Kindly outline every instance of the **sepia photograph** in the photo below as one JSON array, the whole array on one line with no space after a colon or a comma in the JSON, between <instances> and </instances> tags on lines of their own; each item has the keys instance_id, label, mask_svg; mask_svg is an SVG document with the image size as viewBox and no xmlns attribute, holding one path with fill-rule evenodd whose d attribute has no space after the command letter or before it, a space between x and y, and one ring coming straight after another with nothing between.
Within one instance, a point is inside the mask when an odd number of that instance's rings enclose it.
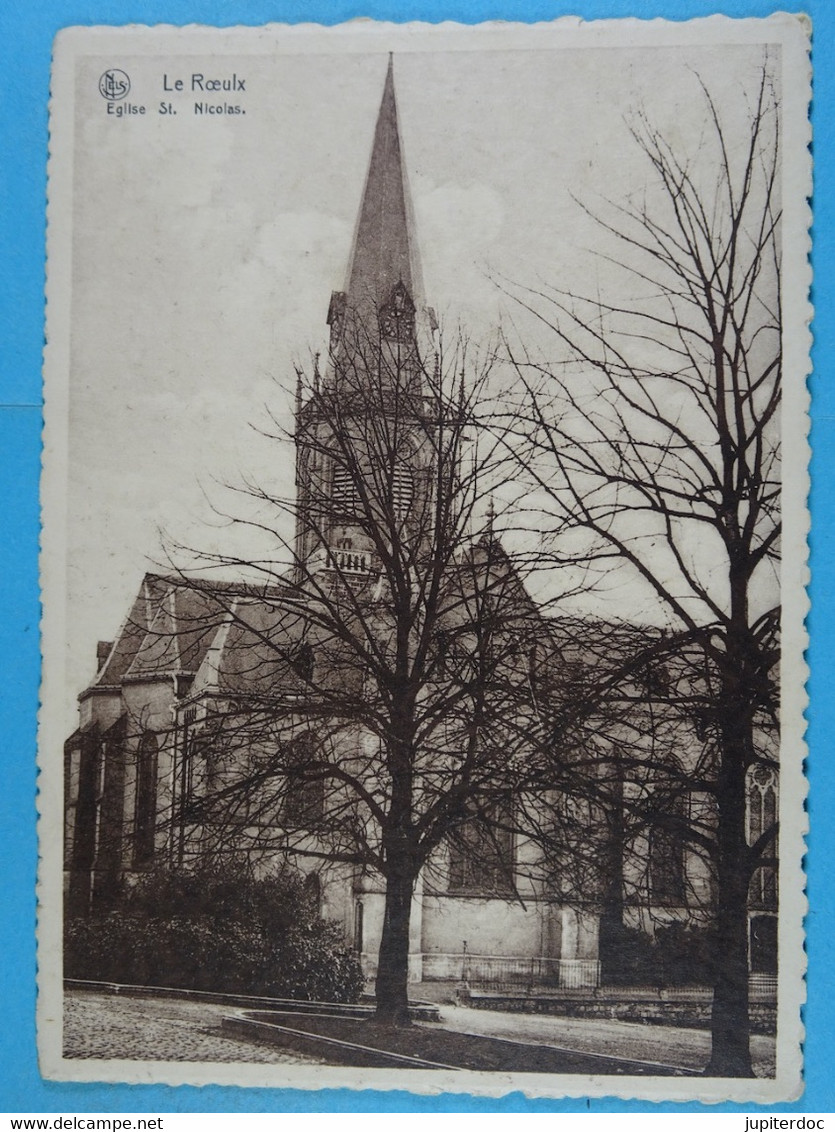
<instances>
[{"instance_id":1,"label":"sepia photograph","mask_svg":"<svg viewBox=\"0 0 835 1132\"><path fill-rule=\"evenodd\" d=\"M797 1096L801 1080L807 466L809 103L808 29L798 16L764 20L530 25L377 25L251 29L73 28L56 40L51 110L43 507L44 678L40 724L39 1045L43 1075L61 1080L323 1085L476 1093L778 1101Z\"/></svg>"}]
</instances>

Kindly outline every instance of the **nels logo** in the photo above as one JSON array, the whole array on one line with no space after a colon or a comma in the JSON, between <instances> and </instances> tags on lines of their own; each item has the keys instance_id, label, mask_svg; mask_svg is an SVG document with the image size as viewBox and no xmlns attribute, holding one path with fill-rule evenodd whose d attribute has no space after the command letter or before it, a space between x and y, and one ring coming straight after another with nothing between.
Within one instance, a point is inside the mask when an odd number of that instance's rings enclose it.
<instances>
[{"instance_id":1,"label":"nels logo","mask_svg":"<svg viewBox=\"0 0 835 1132\"><path fill-rule=\"evenodd\" d=\"M100 94L109 101L117 101L126 97L131 87L129 76L122 70L113 68L105 71L100 77L98 85Z\"/></svg>"}]
</instances>

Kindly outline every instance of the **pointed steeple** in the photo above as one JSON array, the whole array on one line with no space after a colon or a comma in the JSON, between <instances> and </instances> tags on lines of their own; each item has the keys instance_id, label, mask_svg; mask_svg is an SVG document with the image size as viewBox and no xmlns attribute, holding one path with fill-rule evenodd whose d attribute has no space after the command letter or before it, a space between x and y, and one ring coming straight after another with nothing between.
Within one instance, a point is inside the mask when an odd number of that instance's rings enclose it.
<instances>
[{"instance_id":1,"label":"pointed steeple","mask_svg":"<svg viewBox=\"0 0 835 1132\"><path fill-rule=\"evenodd\" d=\"M346 284L347 306L357 311L370 305L377 309L390 298L396 285L402 283L417 308L424 302L417 250L412 237L413 220L399 131L393 71L393 59L390 55L381 104L376 126L370 162L356 228Z\"/></svg>"}]
</instances>

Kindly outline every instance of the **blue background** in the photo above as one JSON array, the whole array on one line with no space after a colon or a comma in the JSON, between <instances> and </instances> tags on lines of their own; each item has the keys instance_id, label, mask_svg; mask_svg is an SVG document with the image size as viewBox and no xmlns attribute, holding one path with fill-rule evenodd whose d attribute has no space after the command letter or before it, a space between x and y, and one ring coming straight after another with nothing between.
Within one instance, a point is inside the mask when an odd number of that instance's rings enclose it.
<instances>
[{"instance_id":1,"label":"blue background","mask_svg":"<svg viewBox=\"0 0 835 1132\"><path fill-rule=\"evenodd\" d=\"M59 28L73 24L204 23L221 25L316 21L332 24L360 16L391 20L545 20L572 13L588 19L622 16L688 18L720 12L734 17L766 16L780 4L740 0L673 0L305 0L44 0L32 7L23 0L0 0L0 114L3 164L0 176L0 310L5 312L0 360L0 441L3 453L0 488L5 520L0 545L0 795L0 940L0 1112L388 1111L700 1111L700 1106L611 1101L529 1101L517 1093L499 1101L455 1096L421 1098L402 1093L137 1086L53 1083L40 1080L35 1039L36 713L39 681L38 490L40 454L48 83L52 40ZM813 18L815 199L813 300L816 307L812 415L812 586L809 760L811 836L808 869L807 945L809 957L805 1094L799 1102L776 1111L835 1111L835 1077L829 1065L835 1050L835 918L833 776L827 765L835 723L832 696L825 691L835 674L830 643L835 625L831 555L834 511L827 478L835 463L835 390L826 382L827 360L833 359L833 191L833 114L835 6L830 0L811 0L795 5L789 0L785 8L803 7ZM757 1111L756 1106L725 1105L728 1111Z\"/></svg>"}]
</instances>

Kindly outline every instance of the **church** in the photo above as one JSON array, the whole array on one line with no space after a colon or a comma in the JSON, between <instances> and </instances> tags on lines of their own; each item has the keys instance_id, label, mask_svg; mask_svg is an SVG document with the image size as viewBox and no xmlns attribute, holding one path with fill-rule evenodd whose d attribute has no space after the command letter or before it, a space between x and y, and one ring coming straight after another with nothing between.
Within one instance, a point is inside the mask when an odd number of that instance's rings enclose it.
<instances>
[{"instance_id":1,"label":"church","mask_svg":"<svg viewBox=\"0 0 835 1132\"><path fill-rule=\"evenodd\" d=\"M99 643L96 676L79 697L80 725L65 745L65 898L67 915L83 915L114 904L122 887L141 873L236 855L259 871L285 860L304 873L324 918L339 922L373 980L386 918L391 916L394 854L408 858L408 975L410 983L536 984L575 989L599 985L605 899L580 883L556 883L545 830L552 796L531 794L542 704L592 662L604 628L557 625L540 613L482 509L485 494L468 454L472 424L468 391L440 371L437 320L424 295L390 60L343 290L333 291L326 316L330 338L326 364L298 380L295 407L296 470L292 567L266 571L262 582L146 574L115 640ZM619 917L637 931L675 922L703 925L710 919L711 879L705 862L671 837L630 841L630 858L617 871ZM752 958L768 966L777 907L773 870L763 872L752 920ZM756 783L757 817L761 825L774 819L777 789L772 776Z\"/></svg>"}]
</instances>

